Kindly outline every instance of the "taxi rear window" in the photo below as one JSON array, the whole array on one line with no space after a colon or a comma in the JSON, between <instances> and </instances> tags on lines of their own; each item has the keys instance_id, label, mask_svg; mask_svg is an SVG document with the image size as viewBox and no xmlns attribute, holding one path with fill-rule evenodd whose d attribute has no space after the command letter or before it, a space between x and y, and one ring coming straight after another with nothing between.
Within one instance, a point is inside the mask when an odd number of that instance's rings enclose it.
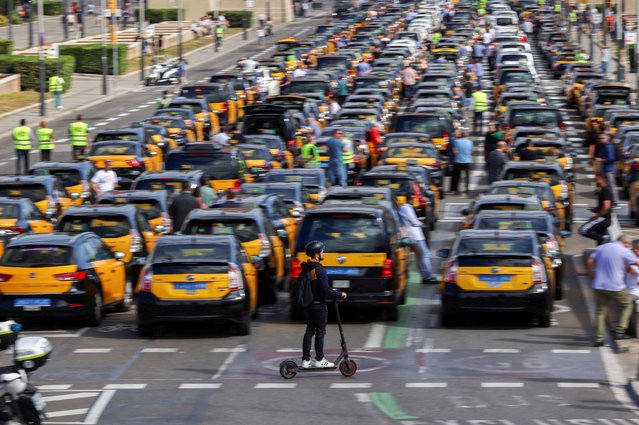
<instances>
[{"instance_id":1,"label":"taxi rear window","mask_svg":"<svg viewBox=\"0 0 639 425\"><path fill-rule=\"evenodd\" d=\"M379 178L363 177L361 180L362 186L373 187L388 187L397 193L404 194L408 193L412 193L412 180L406 179Z\"/></svg>"},{"instance_id":2,"label":"taxi rear window","mask_svg":"<svg viewBox=\"0 0 639 425\"><path fill-rule=\"evenodd\" d=\"M239 178L239 171L238 162L232 159L230 155L222 153L190 152L175 152L169 154L165 166L165 170L177 170L181 171L200 170L212 180L233 180Z\"/></svg>"},{"instance_id":3,"label":"taxi rear window","mask_svg":"<svg viewBox=\"0 0 639 425\"><path fill-rule=\"evenodd\" d=\"M548 231L548 225L547 220L543 217L507 217L509 218L501 217L485 217L477 220L474 225L474 228L478 229L497 230L531 230L537 232L544 232Z\"/></svg>"},{"instance_id":4,"label":"taxi rear window","mask_svg":"<svg viewBox=\"0 0 639 425\"><path fill-rule=\"evenodd\" d=\"M382 79L369 79L365 80L355 81L355 89L362 88L387 88L389 84L386 80Z\"/></svg>"},{"instance_id":5,"label":"taxi rear window","mask_svg":"<svg viewBox=\"0 0 639 425\"><path fill-rule=\"evenodd\" d=\"M529 73L521 72L513 72L504 74L501 78L501 84L511 83L515 82L522 83L534 83L533 77Z\"/></svg>"},{"instance_id":6,"label":"taxi rear window","mask_svg":"<svg viewBox=\"0 0 639 425\"><path fill-rule=\"evenodd\" d=\"M542 206L539 204L517 203L488 203L479 205L477 211L490 210L513 211L520 211L524 210L528 211L533 210L541 210Z\"/></svg>"},{"instance_id":7,"label":"taxi rear window","mask_svg":"<svg viewBox=\"0 0 639 425\"><path fill-rule=\"evenodd\" d=\"M183 180L160 179L156 180L152 179L143 179L135 183L135 190L166 190L169 195L170 195L181 190L183 182Z\"/></svg>"},{"instance_id":8,"label":"taxi rear window","mask_svg":"<svg viewBox=\"0 0 639 425\"><path fill-rule=\"evenodd\" d=\"M127 144L123 145L119 144L112 145L94 145L89 155L92 156L130 155L136 155L136 150L134 145Z\"/></svg>"},{"instance_id":9,"label":"taxi rear window","mask_svg":"<svg viewBox=\"0 0 639 425\"><path fill-rule=\"evenodd\" d=\"M96 135L94 142L107 141L119 140L120 141L140 141L140 136L136 133L101 133Z\"/></svg>"},{"instance_id":10,"label":"taxi rear window","mask_svg":"<svg viewBox=\"0 0 639 425\"><path fill-rule=\"evenodd\" d=\"M11 204L0 204L0 218L5 219L17 219L19 215L19 209L17 205Z\"/></svg>"},{"instance_id":11,"label":"taxi rear window","mask_svg":"<svg viewBox=\"0 0 639 425\"><path fill-rule=\"evenodd\" d=\"M525 126L558 127L560 123L560 115L558 111L541 109L517 109L512 112L510 119L512 125L517 126Z\"/></svg>"},{"instance_id":12,"label":"taxi rear window","mask_svg":"<svg viewBox=\"0 0 639 425\"><path fill-rule=\"evenodd\" d=\"M78 185L82 183L82 176L79 170L71 169L37 169L32 172L33 175L52 175L56 176L65 187L74 186Z\"/></svg>"},{"instance_id":13,"label":"taxi rear window","mask_svg":"<svg viewBox=\"0 0 639 425\"><path fill-rule=\"evenodd\" d=\"M15 246L7 248L0 262L3 266L29 268L32 267L47 267L60 266L72 264L71 251L69 247L55 246Z\"/></svg>"},{"instance_id":14,"label":"taxi rear window","mask_svg":"<svg viewBox=\"0 0 639 425\"><path fill-rule=\"evenodd\" d=\"M428 143L430 142L430 138L426 136L394 136L393 134L389 134L384 137L384 144L389 145L395 143L402 143L404 142L411 143L415 142Z\"/></svg>"},{"instance_id":15,"label":"taxi rear window","mask_svg":"<svg viewBox=\"0 0 639 425\"><path fill-rule=\"evenodd\" d=\"M225 220L221 221L201 220L190 220L183 234L202 235L234 235L241 242L248 242L253 241L259 238L260 230L259 225L254 220L246 219L240 219L236 220Z\"/></svg>"},{"instance_id":16,"label":"taxi rear window","mask_svg":"<svg viewBox=\"0 0 639 425\"><path fill-rule=\"evenodd\" d=\"M202 113L203 111L202 105L194 103L176 103L174 104L170 104L169 106L171 107L188 109L192 111L196 114ZM208 95L207 97L207 101L212 102L214 102L210 100L208 100Z\"/></svg>"},{"instance_id":17,"label":"taxi rear window","mask_svg":"<svg viewBox=\"0 0 639 425\"><path fill-rule=\"evenodd\" d=\"M539 197L540 199L545 200L548 198L549 193L542 187L532 187L510 186L497 186L489 189L486 193L492 195L513 195L527 197L535 195Z\"/></svg>"},{"instance_id":18,"label":"taxi rear window","mask_svg":"<svg viewBox=\"0 0 639 425\"><path fill-rule=\"evenodd\" d=\"M411 132L424 133L431 137L442 137L442 133L449 131L444 120L437 116L398 116L394 128L394 132Z\"/></svg>"},{"instance_id":19,"label":"taxi rear window","mask_svg":"<svg viewBox=\"0 0 639 425\"><path fill-rule=\"evenodd\" d=\"M246 148L240 146L240 150L242 155L245 160L267 160L268 158L267 151L260 149Z\"/></svg>"},{"instance_id":20,"label":"taxi rear window","mask_svg":"<svg viewBox=\"0 0 639 425\"><path fill-rule=\"evenodd\" d=\"M505 174L503 178L505 180L527 180L547 182L552 186L559 184L561 181L561 176L554 170L537 170L515 169L508 169Z\"/></svg>"},{"instance_id":21,"label":"taxi rear window","mask_svg":"<svg viewBox=\"0 0 639 425\"><path fill-rule=\"evenodd\" d=\"M158 218L162 216L162 210L161 206L158 201L148 200L139 200L131 199L129 202L136 205L146 220L150 220Z\"/></svg>"},{"instance_id":22,"label":"taxi rear window","mask_svg":"<svg viewBox=\"0 0 639 425\"><path fill-rule=\"evenodd\" d=\"M274 135L285 136L284 132L286 127L284 117L279 115L277 116L253 116L245 117L246 119L244 126L244 134L253 135L251 134Z\"/></svg>"},{"instance_id":23,"label":"taxi rear window","mask_svg":"<svg viewBox=\"0 0 639 425\"><path fill-rule=\"evenodd\" d=\"M436 158L436 153L434 147L430 146L405 146L399 147L391 145L388 149L386 155L390 158Z\"/></svg>"},{"instance_id":24,"label":"taxi rear window","mask_svg":"<svg viewBox=\"0 0 639 425\"><path fill-rule=\"evenodd\" d=\"M329 85L322 81L292 81L289 87L289 93L296 93L317 92L321 92L325 94L329 89Z\"/></svg>"},{"instance_id":25,"label":"taxi rear window","mask_svg":"<svg viewBox=\"0 0 639 425\"><path fill-rule=\"evenodd\" d=\"M57 227L58 231L73 233L92 232L103 238L117 238L129 235L131 228L129 220L125 215L109 215L103 216L95 215L93 216L71 216L63 217Z\"/></svg>"},{"instance_id":26,"label":"taxi rear window","mask_svg":"<svg viewBox=\"0 0 639 425\"><path fill-rule=\"evenodd\" d=\"M493 234L489 237L482 237L462 238L457 247L457 255L479 254L486 253L521 254L531 254L534 252L532 238L508 238L502 237L496 238Z\"/></svg>"},{"instance_id":27,"label":"taxi rear window","mask_svg":"<svg viewBox=\"0 0 639 425\"><path fill-rule=\"evenodd\" d=\"M153 118L149 119L145 119L143 122L155 125L158 125L169 128L185 128L185 125L182 119L156 119Z\"/></svg>"},{"instance_id":28,"label":"taxi rear window","mask_svg":"<svg viewBox=\"0 0 639 425\"><path fill-rule=\"evenodd\" d=\"M298 240L297 244L298 250L302 250L307 243L314 240L320 240L324 242L326 252L362 252L366 253L385 252L389 249L383 222L372 216L349 213L334 213L336 214L315 215L308 219L304 220L301 231L298 232Z\"/></svg>"},{"instance_id":29,"label":"taxi rear window","mask_svg":"<svg viewBox=\"0 0 639 425\"><path fill-rule=\"evenodd\" d=\"M373 122L377 121L377 116L374 114L352 113L349 113L348 112L344 113L341 113L339 116L340 119L344 119L345 120L349 119L366 121Z\"/></svg>"},{"instance_id":30,"label":"taxi rear window","mask_svg":"<svg viewBox=\"0 0 639 425\"><path fill-rule=\"evenodd\" d=\"M172 261L199 261L203 260L218 261L230 261L229 255L230 251L228 245L161 245L156 248L153 254L153 262Z\"/></svg>"},{"instance_id":31,"label":"taxi rear window","mask_svg":"<svg viewBox=\"0 0 639 425\"><path fill-rule=\"evenodd\" d=\"M37 202L45 200L47 196L46 188L42 185L38 184L21 184L19 185L0 185L0 197L19 197L28 198L32 200L33 202Z\"/></svg>"}]
</instances>

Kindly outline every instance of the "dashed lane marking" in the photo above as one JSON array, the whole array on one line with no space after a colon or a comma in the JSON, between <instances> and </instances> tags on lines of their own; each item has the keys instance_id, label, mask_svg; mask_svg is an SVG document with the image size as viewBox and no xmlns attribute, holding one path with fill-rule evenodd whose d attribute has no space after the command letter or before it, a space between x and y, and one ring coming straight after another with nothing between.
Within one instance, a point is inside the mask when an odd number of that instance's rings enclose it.
<instances>
[{"instance_id":1,"label":"dashed lane marking","mask_svg":"<svg viewBox=\"0 0 639 425\"><path fill-rule=\"evenodd\" d=\"M247 348L241 347L234 347L232 348L214 348L209 351L212 353L228 353L241 352L245 352Z\"/></svg>"},{"instance_id":2,"label":"dashed lane marking","mask_svg":"<svg viewBox=\"0 0 639 425\"><path fill-rule=\"evenodd\" d=\"M130 112L137 112L141 109L134 108L133 109L129 109Z\"/></svg>"},{"instance_id":3,"label":"dashed lane marking","mask_svg":"<svg viewBox=\"0 0 639 425\"><path fill-rule=\"evenodd\" d=\"M218 383L187 383L179 385L178 389L220 389L222 384Z\"/></svg>"},{"instance_id":4,"label":"dashed lane marking","mask_svg":"<svg viewBox=\"0 0 639 425\"><path fill-rule=\"evenodd\" d=\"M372 387L372 383L331 383L329 387L331 389L365 389L370 388Z\"/></svg>"},{"instance_id":5,"label":"dashed lane marking","mask_svg":"<svg viewBox=\"0 0 639 425\"><path fill-rule=\"evenodd\" d=\"M599 388L601 384L597 383L593 383L573 382L558 382L557 385L558 388Z\"/></svg>"},{"instance_id":6,"label":"dashed lane marking","mask_svg":"<svg viewBox=\"0 0 639 425\"><path fill-rule=\"evenodd\" d=\"M592 352L591 350L585 349L554 349L553 348L552 353L559 354L588 354Z\"/></svg>"},{"instance_id":7,"label":"dashed lane marking","mask_svg":"<svg viewBox=\"0 0 639 425\"><path fill-rule=\"evenodd\" d=\"M415 352L422 353L450 353L452 349L442 348L419 348L421 349L416 349Z\"/></svg>"},{"instance_id":8,"label":"dashed lane marking","mask_svg":"<svg viewBox=\"0 0 639 425\"><path fill-rule=\"evenodd\" d=\"M91 398L96 397L101 394L98 392L79 392L81 393L61 394L62 395L47 396L43 397L43 401L48 402L60 401L67 400L72 400L86 398Z\"/></svg>"},{"instance_id":9,"label":"dashed lane marking","mask_svg":"<svg viewBox=\"0 0 639 425\"><path fill-rule=\"evenodd\" d=\"M49 385L42 385L38 386L38 389L42 391L64 390L66 390L71 389L72 385L70 384L51 384Z\"/></svg>"},{"instance_id":10,"label":"dashed lane marking","mask_svg":"<svg viewBox=\"0 0 639 425\"><path fill-rule=\"evenodd\" d=\"M446 388L448 387L448 383L442 382L415 382L411 383L407 383L405 384L405 388Z\"/></svg>"},{"instance_id":11,"label":"dashed lane marking","mask_svg":"<svg viewBox=\"0 0 639 425\"><path fill-rule=\"evenodd\" d=\"M117 120L120 118L118 117L112 117L105 120L109 122Z\"/></svg>"},{"instance_id":12,"label":"dashed lane marking","mask_svg":"<svg viewBox=\"0 0 639 425\"><path fill-rule=\"evenodd\" d=\"M109 123L107 122L100 122L94 125L97 126L95 127L107 125Z\"/></svg>"},{"instance_id":13,"label":"dashed lane marking","mask_svg":"<svg viewBox=\"0 0 639 425\"><path fill-rule=\"evenodd\" d=\"M116 392L115 390L109 390L103 392L93 405L87 415L85 419L84 424L90 425L94 425L98 424L99 420L107 406L111 400L114 396Z\"/></svg>"},{"instance_id":14,"label":"dashed lane marking","mask_svg":"<svg viewBox=\"0 0 639 425\"><path fill-rule=\"evenodd\" d=\"M518 382L482 382L480 386L483 388L522 388L524 387L524 383Z\"/></svg>"},{"instance_id":15,"label":"dashed lane marking","mask_svg":"<svg viewBox=\"0 0 639 425\"><path fill-rule=\"evenodd\" d=\"M124 117L129 115L129 113L121 113L116 115L119 117Z\"/></svg>"},{"instance_id":16,"label":"dashed lane marking","mask_svg":"<svg viewBox=\"0 0 639 425\"><path fill-rule=\"evenodd\" d=\"M254 389L292 389L296 388L297 384L295 383L257 383L259 384L255 384Z\"/></svg>"},{"instance_id":17,"label":"dashed lane marking","mask_svg":"<svg viewBox=\"0 0 639 425\"><path fill-rule=\"evenodd\" d=\"M83 415L90 411L89 410L88 408L82 408L78 409L75 409L51 412L47 411L46 416L47 414L47 418L58 418L68 416L70 416Z\"/></svg>"},{"instance_id":18,"label":"dashed lane marking","mask_svg":"<svg viewBox=\"0 0 639 425\"><path fill-rule=\"evenodd\" d=\"M109 353L113 350L110 348L81 348L73 351L73 353L80 354L104 354Z\"/></svg>"},{"instance_id":19,"label":"dashed lane marking","mask_svg":"<svg viewBox=\"0 0 639 425\"><path fill-rule=\"evenodd\" d=\"M121 390L132 389L130 390L137 389L145 389L148 385L144 383L145 384L108 384L103 387L104 390Z\"/></svg>"},{"instance_id":20,"label":"dashed lane marking","mask_svg":"<svg viewBox=\"0 0 639 425\"><path fill-rule=\"evenodd\" d=\"M486 353L520 353L520 350L518 349L484 349L483 352Z\"/></svg>"},{"instance_id":21,"label":"dashed lane marking","mask_svg":"<svg viewBox=\"0 0 639 425\"><path fill-rule=\"evenodd\" d=\"M146 348L140 351L143 353L173 353L178 352L178 348Z\"/></svg>"}]
</instances>

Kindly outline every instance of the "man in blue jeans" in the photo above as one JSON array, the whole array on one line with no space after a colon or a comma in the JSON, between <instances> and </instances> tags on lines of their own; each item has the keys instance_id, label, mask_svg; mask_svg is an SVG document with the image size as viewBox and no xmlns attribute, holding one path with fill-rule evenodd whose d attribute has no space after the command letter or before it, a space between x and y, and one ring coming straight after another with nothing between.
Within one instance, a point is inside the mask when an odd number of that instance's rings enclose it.
<instances>
[{"instance_id":1,"label":"man in blue jeans","mask_svg":"<svg viewBox=\"0 0 639 425\"><path fill-rule=\"evenodd\" d=\"M465 175L466 193L469 194L469 184L470 180L469 175L471 166L473 161L472 152L474 145L472 141L463 135L462 130L456 129L454 134L454 138L452 144L453 153L454 157L453 172L450 190L455 194L459 194L459 182L461 177L461 173L464 171Z\"/></svg>"},{"instance_id":2,"label":"man in blue jeans","mask_svg":"<svg viewBox=\"0 0 639 425\"><path fill-rule=\"evenodd\" d=\"M332 137L327 142L329 161L327 171L328 177L333 185L347 186L347 172L346 167L343 161L343 156L344 146L342 140L344 137L342 130L336 128L333 132Z\"/></svg>"},{"instance_id":3,"label":"man in blue jeans","mask_svg":"<svg viewBox=\"0 0 639 425\"><path fill-rule=\"evenodd\" d=\"M413 248L415 252L416 260L422 276L422 283L427 284L436 284L437 281L433 275L429 249L422 228L422 223L420 222L412 205L412 195L406 195L406 202L399 208L399 214L402 224L407 230L409 236L414 242Z\"/></svg>"}]
</instances>

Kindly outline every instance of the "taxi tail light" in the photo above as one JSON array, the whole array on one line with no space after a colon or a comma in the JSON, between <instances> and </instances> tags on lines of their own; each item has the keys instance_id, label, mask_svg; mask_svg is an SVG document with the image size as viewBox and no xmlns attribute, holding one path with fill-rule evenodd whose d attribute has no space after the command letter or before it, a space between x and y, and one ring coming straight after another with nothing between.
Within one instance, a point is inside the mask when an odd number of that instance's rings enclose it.
<instances>
[{"instance_id":1,"label":"taxi tail light","mask_svg":"<svg viewBox=\"0 0 639 425\"><path fill-rule=\"evenodd\" d=\"M56 280L63 281L80 281L86 278L86 272L84 271L77 271L75 272L67 273L55 274L54 277Z\"/></svg>"},{"instance_id":2,"label":"taxi tail light","mask_svg":"<svg viewBox=\"0 0 639 425\"><path fill-rule=\"evenodd\" d=\"M224 101L221 105L220 112L225 113L228 111L228 104L225 102Z\"/></svg>"},{"instance_id":3,"label":"taxi tail light","mask_svg":"<svg viewBox=\"0 0 639 425\"><path fill-rule=\"evenodd\" d=\"M241 184L240 180L235 180L234 185L234 189L236 190L240 190L241 188Z\"/></svg>"},{"instance_id":4,"label":"taxi tail light","mask_svg":"<svg viewBox=\"0 0 639 425\"><path fill-rule=\"evenodd\" d=\"M21 234L25 232L25 229L21 227L15 226L10 226L2 229L9 233Z\"/></svg>"},{"instance_id":5,"label":"taxi tail light","mask_svg":"<svg viewBox=\"0 0 639 425\"><path fill-rule=\"evenodd\" d=\"M561 131L565 131L566 129L567 128L565 123L563 122L562 121L559 125L559 127Z\"/></svg>"},{"instance_id":6,"label":"taxi tail light","mask_svg":"<svg viewBox=\"0 0 639 425\"><path fill-rule=\"evenodd\" d=\"M270 255L271 250L271 246L270 242L268 238L265 234L259 234L260 245L260 249L259 254L262 257L266 257Z\"/></svg>"},{"instance_id":7,"label":"taxi tail light","mask_svg":"<svg viewBox=\"0 0 639 425\"><path fill-rule=\"evenodd\" d=\"M142 280L140 286L140 291L145 292L151 292L152 286L153 272L150 270L148 270L144 272Z\"/></svg>"},{"instance_id":8,"label":"taxi tail light","mask_svg":"<svg viewBox=\"0 0 639 425\"><path fill-rule=\"evenodd\" d=\"M446 275L445 281L451 283L455 283L457 279L457 270L458 266L456 261L452 261L449 265L447 270Z\"/></svg>"},{"instance_id":9,"label":"taxi tail light","mask_svg":"<svg viewBox=\"0 0 639 425\"><path fill-rule=\"evenodd\" d=\"M135 253L142 251L142 240L140 235L138 231L134 229L131 229L129 233L132 239L131 242L130 252Z\"/></svg>"},{"instance_id":10,"label":"taxi tail light","mask_svg":"<svg viewBox=\"0 0 639 425\"><path fill-rule=\"evenodd\" d=\"M161 219L162 217L164 227L170 231L172 228L172 220L169 215L168 213L164 212L162 213L161 214Z\"/></svg>"},{"instance_id":11,"label":"taxi tail light","mask_svg":"<svg viewBox=\"0 0 639 425\"><path fill-rule=\"evenodd\" d=\"M446 131L442 131L441 133L441 137L443 138L447 138L449 137L449 133Z\"/></svg>"},{"instance_id":12,"label":"taxi tail light","mask_svg":"<svg viewBox=\"0 0 639 425\"><path fill-rule=\"evenodd\" d=\"M552 213L556 211L556 208L549 206L547 207L545 207L544 210Z\"/></svg>"},{"instance_id":13,"label":"taxi tail light","mask_svg":"<svg viewBox=\"0 0 639 425\"><path fill-rule=\"evenodd\" d=\"M236 291L244 289L241 272L236 264L230 263L228 271L229 287L230 291Z\"/></svg>"},{"instance_id":14,"label":"taxi tail light","mask_svg":"<svg viewBox=\"0 0 639 425\"><path fill-rule=\"evenodd\" d=\"M0 283L3 283L8 281L14 276L12 275L4 274L0 274Z\"/></svg>"},{"instance_id":15,"label":"taxi tail light","mask_svg":"<svg viewBox=\"0 0 639 425\"><path fill-rule=\"evenodd\" d=\"M393 275L393 263L392 259L386 259L383 266L381 270L381 277L384 278L391 278Z\"/></svg>"},{"instance_id":16,"label":"taxi tail light","mask_svg":"<svg viewBox=\"0 0 639 425\"><path fill-rule=\"evenodd\" d=\"M126 160L126 164L131 167L137 167L141 166L141 162L136 159Z\"/></svg>"},{"instance_id":17,"label":"taxi tail light","mask_svg":"<svg viewBox=\"0 0 639 425\"><path fill-rule=\"evenodd\" d=\"M536 260L532 262L532 274L533 284L539 284L543 283L544 273L543 271L544 265L540 262Z\"/></svg>"},{"instance_id":18,"label":"taxi tail light","mask_svg":"<svg viewBox=\"0 0 639 425\"><path fill-rule=\"evenodd\" d=\"M554 235L548 235L546 242L546 246L548 251L554 253L558 252L559 250L559 245L557 240Z\"/></svg>"},{"instance_id":19,"label":"taxi tail light","mask_svg":"<svg viewBox=\"0 0 639 425\"><path fill-rule=\"evenodd\" d=\"M291 275L291 277L295 278L299 277L302 271L301 263L300 262L298 258L293 258L291 261L290 271Z\"/></svg>"}]
</instances>

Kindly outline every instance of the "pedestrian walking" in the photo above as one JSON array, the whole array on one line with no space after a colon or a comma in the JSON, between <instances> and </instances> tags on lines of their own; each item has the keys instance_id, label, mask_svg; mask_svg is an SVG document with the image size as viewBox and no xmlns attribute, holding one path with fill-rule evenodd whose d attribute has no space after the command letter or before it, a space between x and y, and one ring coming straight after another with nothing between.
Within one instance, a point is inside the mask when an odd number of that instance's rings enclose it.
<instances>
[{"instance_id":1,"label":"pedestrian walking","mask_svg":"<svg viewBox=\"0 0 639 425\"><path fill-rule=\"evenodd\" d=\"M49 78L49 92L53 95L54 104L57 109L63 109L62 100L62 95L65 81L60 75L59 71L54 75Z\"/></svg>"},{"instance_id":2,"label":"pedestrian walking","mask_svg":"<svg viewBox=\"0 0 639 425\"><path fill-rule=\"evenodd\" d=\"M327 142L329 161L327 169L328 178L333 185L347 186L347 172L343 160L344 154L343 156L344 147L342 143L344 136L342 130L338 129L334 129L332 135Z\"/></svg>"},{"instance_id":3,"label":"pedestrian walking","mask_svg":"<svg viewBox=\"0 0 639 425\"><path fill-rule=\"evenodd\" d=\"M470 180L469 175L470 167L472 163L472 151L474 146L472 141L463 134L461 129L455 130L453 145L453 150L454 160L452 180L450 190L455 194L459 194L459 184L462 172L465 173L465 177L466 193L469 194L469 186Z\"/></svg>"},{"instance_id":4,"label":"pedestrian walking","mask_svg":"<svg viewBox=\"0 0 639 425\"><path fill-rule=\"evenodd\" d=\"M481 134L483 123L483 116L484 112L488 110L488 97L486 93L480 90L479 86L476 86L472 95L472 108L474 112L473 131L474 134L477 135Z\"/></svg>"},{"instance_id":5,"label":"pedestrian walking","mask_svg":"<svg viewBox=\"0 0 639 425\"><path fill-rule=\"evenodd\" d=\"M313 301L309 306L304 308L304 314L307 324L303 339L303 345L302 368L308 368L312 367L323 368L335 367L333 363L326 360L323 350L328 316L328 309L326 304L327 300L343 300L347 298L347 294L333 289L329 287L327 273L322 264L325 246L321 241L311 241L305 247L305 253L310 259L302 264L302 273L310 279ZM315 359L311 362L311 347L314 336Z\"/></svg>"},{"instance_id":6,"label":"pedestrian walking","mask_svg":"<svg viewBox=\"0 0 639 425\"><path fill-rule=\"evenodd\" d=\"M492 151L488 154L487 167L488 180L490 184L499 180L504 167L509 160L509 157L507 151L507 143L503 141L499 141L496 146L496 149Z\"/></svg>"},{"instance_id":7,"label":"pedestrian walking","mask_svg":"<svg viewBox=\"0 0 639 425\"><path fill-rule=\"evenodd\" d=\"M488 158L489 153L496 149L497 143L504 140L503 134L497 130L497 125L494 121L488 122L488 130L485 136L484 143L484 159L487 164Z\"/></svg>"},{"instance_id":8,"label":"pedestrian walking","mask_svg":"<svg viewBox=\"0 0 639 425\"><path fill-rule=\"evenodd\" d=\"M230 188L225 191L225 201L221 203L216 205L216 207L221 208L237 208L241 207L241 205L238 201L237 203L236 198L237 194L235 190L236 189Z\"/></svg>"},{"instance_id":9,"label":"pedestrian walking","mask_svg":"<svg viewBox=\"0 0 639 425\"><path fill-rule=\"evenodd\" d=\"M53 135L53 129L47 127L46 121L40 121L39 127L36 131L36 136L39 143L39 147L41 155L41 161L51 161L51 152L54 148L55 141Z\"/></svg>"},{"instance_id":10,"label":"pedestrian walking","mask_svg":"<svg viewBox=\"0 0 639 425\"><path fill-rule=\"evenodd\" d=\"M265 30L263 26L259 26L256 31L257 35L258 43L258 47L264 47L265 45Z\"/></svg>"},{"instance_id":11,"label":"pedestrian walking","mask_svg":"<svg viewBox=\"0 0 639 425\"><path fill-rule=\"evenodd\" d=\"M625 279L626 283L626 288L631 298L636 302L639 298L639 266L632 264L634 265L630 265L627 271ZM636 261L639 261L639 238L632 241L631 251L634 255ZM636 322L633 326L634 329L636 326ZM632 322L632 315L631 320Z\"/></svg>"},{"instance_id":12,"label":"pedestrian walking","mask_svg":"<svg viewBox=\"0 0 639 425\"><path fill-rule=\"evenodd\" d=\"M33 132L26 124L26 119L20 119L20 125L14 128L12 133L14 145L16 152L16 175L22 175L22 169L24 170L24 174L28 174L29 166L29 154L32 147L32 142L35 140ZM23 168L20 166L23 165Z\"/></svg>"},{"instance_id":13,"label":"pedestrian walking","mask_svg":"<svg viewBox=\"0 0 639 425\"><path fill-rule=\"evenodd\" d=\"M604 78L608 78L609 62L610 64L611 58L611 51L609 46L605 44L601 46L601 72L604 76Z\"/></svg>"},{"instance_id":14,"label":"pedestrian walking","mask_svg":"<svg viewBox=\"0 0 639 425\"><path fill-rule=\"evenodd\" d=\"M597 309L596 307L595 347L603 346L608 305L612 302L616 303L621 309L620 317L615 329L614 338L618 340L631 339L626 333L632 312L633 303L626 286L625 279L625 274L630 265L639 266L639 261L634 253L629 250L631 242L629 236L623 235L614 242L604 244L595 249L587 260L587 267L592 280L592 286L595 293Z\"/></svg>"},{"instance_id":15,"label":"pedestrian walking","mask_svg":"<svg viewBox=\"0 0 639 425\"><path fill-rule=\"evenodd\" d=\"M90 135L88 129L88 124L82 120L83 118L81 114L77 115L76 120L70 124L68 130L70 143L72 147L72 160L80 161L85 159L85 153Z\"/></svg>"},{"instance_id":16,"label":"pedestrian walking","mask_svg":"<svg viewBox=\"0 0 639 425\"><path fill-rule=\"evenodd\" d=\"M532 140L531 139L527 139L524 144L524 148L519 152L519 160L522 161L536 161L537 157L536 153L533 149L534 144Z\"/></svg>"},{"instance_id":17,"label":"pedestrian walking","mask_svg":"<svg viewBox=\"0 0 639 425\"><path fill-rule=\"evenodd\" d=\"M221 50L223 49L222 42L223 44L224 32L224 25L220 23L218 23L215 28L215 51Z\"/></svg>"},{"instance_id":18,"label":"pedestrian walking","mask_svg":"<svg viewBox=\"0 0 639 425\"><path fill-rule=\"evenodd\" d=\"M404 69L400 73L402 84L402 96L404 100L409 100L413 97L414 91L417 81L419 77L416 70L408 64L404 66Z\"/></svg>"},{"instance_id":19,"label":"pedestrian walking","mask_svg":"<svg viewBox=\"0 0 639 425\"><path fill-rule=\"evenodd\" d=\"M112 160L108 159L104 163L104 168L97 171L91 179L91 186L96 196L99 197L103 196L105 193L110 192L118 188L118 178L116 172L112 168Z\"/></svg>"},{"instance_id":20,"label":"pedestrian walking","mask_svg":"<svg viewBox=\"0 0 639 425\"><path fill-rule=\"evenodd\" d=\"M179 61L177 71L178 80L180 84L185 84L187 81L187 62L185 58L180 58Z\"/></svg>"},{"instance_id":21,"label":"pedestrian walking","mask_svg":"<svg viewBox=\"0 0 639 425\"><path fill-rule=\"evenodd\" d=\"M595 182L599 190L597 203L597 207L588 209L595 214L585 223L579 228L579 233L583 236L595 240L599 246L610 239L607 232L611 222L611 215L613 195L607 183L607 179L601 174L595 174Z\"/></svg>"},{"instance_id":22,"label":"pedestrian walking","mask_svg":"<svg viewBox=\"0 0 639 425\"><path fill-rule=\"evenodd\" d=\"M346 75L342 74L339 78L337 82L336 92L336 96L339 104L342 105L349 94L349 89L347 77Z\"/></svg>"},{"instance_id":23,"label":"pedestrian walking","mask_svg":"<svg viewBox=\"0 0 639 425\"><path fill-rule=\"evenodd\" d=\"M217 195L214 189L210 185L210 180L208 176L202 175L200 179L200 183L199 192L200 202L202 207L209 207L217 199Z\"/></svg>"},{"instance_id":24,"label":"pedestrian walking","mask_svg":"<svg viewBox=\"0 0 639 425\"><path fill-rule=\"evenodd\" d=\"M617 168L616 164L617 160L617 150L614 144L610 141L610 137L606 134L602 133L599 137L599 142L595 150L594 160L597 165L594 167L597 171L605 176L613 197L613 208L617 205L619 200L618 191L616 184Z\"/></svg>"},{"instance_id":25,"label":"pedestrian walking","mask_svg":"<svg viewBox=\"0 0 639 425\"><path fill-rule=\"evenodd\" d=\"M191 192L191 181L186 181L182 183L181 193L173 198L173 201L169 208L169 214L171 217L174 231L180 231L185 220L191 211L200 208L200 204L196 197Z\"/></svg>"},{"instance_id":26,"label":"pedestrian walking","mask_svg":"<svg viewBox=\"0 0 639 425\"><path fill-rule=\"evenodd\" d=\"M422 228L423 223L419 221L412 203L413 199L412 194L407 194L406 200L401 206L399 210L399 214L402 225L406 228L408 235L414 242L413 247L422 278L422 283L427 284L436 284L437 282L433 274L429 248L426 241Z\"/></svg>"}]
</instances>

